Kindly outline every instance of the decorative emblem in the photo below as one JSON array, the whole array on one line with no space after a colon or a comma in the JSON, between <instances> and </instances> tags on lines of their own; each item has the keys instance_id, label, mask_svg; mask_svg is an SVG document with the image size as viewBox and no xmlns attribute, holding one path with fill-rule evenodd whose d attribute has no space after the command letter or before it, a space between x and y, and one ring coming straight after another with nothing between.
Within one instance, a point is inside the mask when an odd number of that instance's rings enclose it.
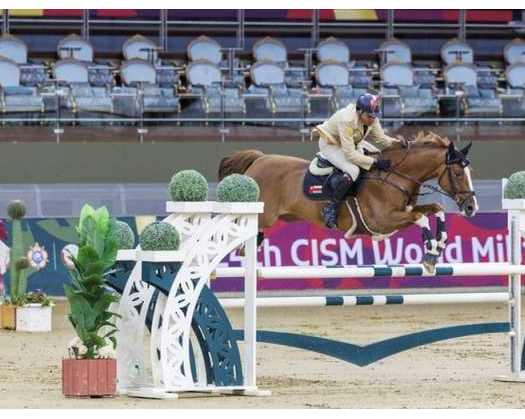
<instances>
[{"instance_id":1,"label":"decorative emblem","mask_svg":"<svg viewBox=\"0 0 525 419\"><path fill-rule=\"evenodd\" d=\"M27 257L29 261L31 266L36 269L39 270L43 269L47 265L49 260L48 258L48 254L44 247L39 245L40 244L36 243L28 250Z\"/></svg>"}]
</instances>

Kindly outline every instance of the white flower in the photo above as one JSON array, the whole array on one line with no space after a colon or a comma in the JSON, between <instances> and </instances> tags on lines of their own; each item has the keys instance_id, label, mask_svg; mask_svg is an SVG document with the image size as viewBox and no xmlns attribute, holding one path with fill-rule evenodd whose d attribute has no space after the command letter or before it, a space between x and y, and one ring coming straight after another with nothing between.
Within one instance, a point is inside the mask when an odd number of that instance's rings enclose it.
<instances>
[{"instance_id":1,"label":"white flower","mask_svg":"<svg viewBox=\"0 0 525 419\"><path fill-rule=\"evenodd\" d=\"M86 354L88 350L88 349L83 343L81 339L77 336L70 342L69 347L69 352L74 354L76 356L82 356Z\"/></svg>"},{"instance_id":2,"label":"white flower","mask_svg":"<svg viewBox=\"0 0 525 419\"><path fill-rule=\"evenodd\" d=\"M69 348L76 348L80 345L82 344L82 343L81 339L77 336L69 343Z\"/></svg>"},{"instance_id":3,"label":"white flower","mask_svg":"<svg viewBox=\"0 0 525 419\"><path fill-rule=\"evenodd\" d=\"M115 358L116 356L116 354L112 344L109 344L99 349L98 353L98 357L101 358Z\"/></svg>"}]
</instances>

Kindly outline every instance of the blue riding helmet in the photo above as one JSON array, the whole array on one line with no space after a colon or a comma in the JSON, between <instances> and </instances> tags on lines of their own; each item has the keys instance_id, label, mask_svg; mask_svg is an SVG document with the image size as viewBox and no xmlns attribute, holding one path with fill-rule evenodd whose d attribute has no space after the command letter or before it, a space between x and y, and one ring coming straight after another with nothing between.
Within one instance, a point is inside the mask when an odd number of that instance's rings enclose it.
<instances>
[{"instance_id":1,"label":"blue riding helmet","mask_svg":"<svg viewBox=\"0 0 525 419\"><path fill-rule=\"evenodd\" d=\"M365 112L374 117L379 117L380 111L380 104L381 100L379 96L368 93L366 93L359 96L356 103L356 110L358 111Z\"/></svg>"}]
</instances>

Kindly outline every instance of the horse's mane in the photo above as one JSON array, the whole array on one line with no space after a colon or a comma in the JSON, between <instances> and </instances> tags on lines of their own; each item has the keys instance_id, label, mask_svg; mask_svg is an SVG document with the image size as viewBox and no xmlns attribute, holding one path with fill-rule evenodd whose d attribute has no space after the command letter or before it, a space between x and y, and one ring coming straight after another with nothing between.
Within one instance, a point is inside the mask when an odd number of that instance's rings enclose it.
<instances>
[{"instance_id":1,"label":"horse's mane","mask_svg":"<svg viewBox=\"0 0 525 419\"><path fill-rule=\"evenodd\" d=\"M423 131L419 131L415 137L412 137L412 141L410 143L410 148L427 148L430 146L436 146L439 148L447 148L451 142L447 137L442 137L430 131L426 133ZM390 147L384 151L406 150L401 144L396 144Z\"/></svg>"},{"instance_id":2,"label":"horse's mane","mask_svg":"<svg viewBox=\"0 0 525 419\"><path fill-rule=\"evenodd\" d=\"M429 131L426 135L424 131L419 131L414 140L414 145L437 145L441 147L448 147L451 142L447 137L442 137L433 132Z\"/></svg>"}]
</instances>

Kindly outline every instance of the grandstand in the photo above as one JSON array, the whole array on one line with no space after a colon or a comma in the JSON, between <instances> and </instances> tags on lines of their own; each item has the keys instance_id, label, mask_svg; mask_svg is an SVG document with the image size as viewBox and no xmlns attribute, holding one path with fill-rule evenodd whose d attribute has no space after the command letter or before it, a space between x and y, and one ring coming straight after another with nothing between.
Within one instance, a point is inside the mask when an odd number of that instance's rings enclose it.
<instances>
[{"instance_id":1,"label":"grandstand","mask_svg":"<svg viewBox=\"0 0 525 419\"><path fill-rule=\"evenodd\" d=\"M32 9L28 10L3 10L0 43L0 77L3 132L0 138L9 140L12 136L8 128L22 125L39 128L27 131L29 138L67 140L70 126L81 128L74 131L76 139L92 137L92 127L120 127L110 135L129 139L163 136L158 127L177 126L170 139L192 139L195 135L208 138L235 139L253 135L253 127L259 128L258 135L295 140L308 138L308 126L318 123L365 91L377 91L383 96L383 124L396 130L409 130L414 126L432 126L448 135L479 133L475 127L505 123L507 127L505 138L521 136L525 112L525 42L521 37L525 29L523 10L199 10L64 10ZM493 130L486 135L493 139L500 131Z\"/></svg>"},{"instance_id":2,"label":"grandstand","mask_svg":"<svg viewBox=\"0 0 525 419\"><path fill-rule=\"evenodd\" d=\"M382 124L391 135L412 136L424 128L460 141L479 141L474 148L475 178L487 183L475 185L485 192L485 210L496 210L499 197L498 179L520 166L525 130L525 14L524 10L291 10L160 10L148 9L104 10L12 9L1 13L0 60L0 141L4 158L2 178L1 211L10 198L27 194L30 217L74 216L81 200L109 194L105 202L121 216L161 212L166 191L160 186L175 169L195 167L213 181L219 156L244 147L311 158L318 146L309 141L310 129L367 90L382 95ZM59 142L65 147L48 149L46 142ZM492 165L495 155L508 165ZM137 149L132 143L147 143Z\"/></svg>"}]
</instances>

